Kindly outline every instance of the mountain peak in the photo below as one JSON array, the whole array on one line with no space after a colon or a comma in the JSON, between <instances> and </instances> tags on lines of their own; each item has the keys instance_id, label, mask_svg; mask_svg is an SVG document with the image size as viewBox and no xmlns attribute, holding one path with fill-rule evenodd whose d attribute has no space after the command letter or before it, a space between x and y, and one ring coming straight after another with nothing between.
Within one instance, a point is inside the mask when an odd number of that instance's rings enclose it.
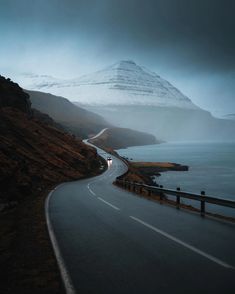
<instances>
[{"instance_id":1,"label":"mountain peak","mask_svg":"<svg viewBox=\"0 0 235 294\"><path fill-rule=\"evenodd\" d=\"M127 67L125 66L129 67L128 66L132 67L136 67L137 65L134 61L130 60L122 60L117 63L121 66L119 67Z\"/></svg>"},{"instance_id":2,"label":"mountain peak","mask_svg":"<svg viewBox=\"0 0 235 294\"><path fill-rule=\"evenodd\" d=\"M120 60L119 63L122 64L136 65L136 63L132 60Z\"/></svg>"},{"instance_id":3,"label":"mountain peak","mask_svg":"<svg viewBox=\"0 0 235 294\"><path fill-rule=\"evenodd\" d=\"M192 103L190 99L183 94L175 87L155 73L137 64L131 60L122 60L104 69L82 77L76 81L76 85L77 93L79 93L79 101L85 104L104 105L147 105L165 107L177 107L182 108L197 109L198 107Z\"/></svg>"},{"instance_id":4,"label":"mountain peak","mask_svg":"<svg viewBox=\"0 0 235 294\"><path fill-rule=\"evenodd\" d=\"M109 68L123 70L136 70L137 66L138 67L136 63L134 61L130 60L121 60L112 65L107 68Z\"/></svg>"},{"instance_id":5,"label":"mountain peak","mask_svg":"<svg viewBox=\"0 0 235 294\"><path fill-rule=\"evenodd\" d=\"M49 92L53 94L63 96L76 101L82 104L97 105L146 105L162 107L175 107L191 109L198 109L198 107L192 103L192 101L171 84L160 76L144 67L137 64L131 60L121 60L116 63L101 70L81 77L79 78L65 81L61 80L43 78L32 79L33 87L30 85L29 89Z\"/></svg>"}]
</instances>

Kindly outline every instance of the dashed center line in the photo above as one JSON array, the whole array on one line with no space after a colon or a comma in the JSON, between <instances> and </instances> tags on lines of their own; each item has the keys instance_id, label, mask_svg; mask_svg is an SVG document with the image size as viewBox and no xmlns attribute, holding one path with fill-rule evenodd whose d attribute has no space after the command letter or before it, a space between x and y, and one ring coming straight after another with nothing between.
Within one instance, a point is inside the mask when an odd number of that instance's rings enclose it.
<instances>
[{"instance_id":1,"label":"dashed center line","mask_svg":"<svg viewBox=\"0 0 235 294\"><path fill-rule=\"evenodd\" d=\"M159 234L181 245L185 247L210 260L226 268L235 269L234 267L209 254L208 254L193 246L184 242L177 238L159 229L141 220L133 216L130 216L130 218L154 231Z\"/></svg>"},{"instance_id":2,"label":"dashed center line","mask_svg":"<svg viewBox=\"0 0 235 294\"><path fill-rule=\"evenodd\" d=\"M97 196L95 192L94 193L90 187L91 182L90 184L89 182L87 185L87 187L89 191L92 195L97 197L97 200L98 199L107 205L109 205L111 207L116 210L120 210L119 208L112 204L100 197L98 197Z\"/></svg>"},{"instance_id":3,"label":"dashed center line","mask_svg":"<svg viewBox=\"0 0 235 294\"><path fill-rule=\"evenodd\" d=\"M90 193L95 196L97 195L90 189L89 188Z\"/></svg>"},{"instance_id":4,"label":"dashed center line","mask_svg":"<svg viewBox=\"0 0 235 294\"><path fill-rule=\"evenodd\" d=\"M104 200L103 198L99 197L98 198L98 199L111 207L116 210L121 210L119 208Z\"/></svg>"},{"instance_id":5,"label":"dashed center line","mask_svg":"<svg viewBox=\"0 0 235 294\"><path fill-rule=\"evenodd\" d=\"M88 189L93 196L96 196L95 192L92 191L90 187L90 182L87 186Z\"/></svg>"}]
</instances>

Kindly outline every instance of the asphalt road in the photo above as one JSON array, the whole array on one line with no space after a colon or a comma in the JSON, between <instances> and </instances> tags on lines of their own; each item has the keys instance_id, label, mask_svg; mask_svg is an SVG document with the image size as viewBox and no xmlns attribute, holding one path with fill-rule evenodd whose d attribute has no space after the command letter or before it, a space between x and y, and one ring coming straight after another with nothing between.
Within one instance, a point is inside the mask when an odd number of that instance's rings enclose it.
<instances>
[{"instance_id":1,"label":"asphalt road","mask_svg":"<svg viewBox=\"0 0 235 294\"><path fill-rule=\"evenodd\" d=\"M52 227L62 256L76 293L96 293L126 293L130 294L143 293L181 293L224 293L235 293L235 225L204 218L192 213L178 210L174 208L156 203L123 190L111 184L116 177L126 171L126 166L119 160L114 158L107 171L100 176L65 184L57 188L52 194L49 201L49 215ZM108 156L103 153L104 158Z\"/></svg>"}]
</instances>

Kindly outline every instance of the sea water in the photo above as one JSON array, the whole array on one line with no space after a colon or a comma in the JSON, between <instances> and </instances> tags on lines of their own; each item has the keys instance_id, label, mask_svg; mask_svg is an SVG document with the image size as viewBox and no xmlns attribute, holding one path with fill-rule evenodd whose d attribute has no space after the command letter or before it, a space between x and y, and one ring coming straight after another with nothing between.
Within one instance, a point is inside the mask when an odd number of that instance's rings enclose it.
<instances>
[{"instance_id":1,"label":"sea water","mask_svg":"<svg viewBox=\"0 0 235 294\"><path fill-rule=\"evenodd\" d=\"M121 156L125 156L134 161L172 162L189 166L189 171L170 171L162 173L160 177L157 178L157 183L162 185L166 188L175 189L176 187L180 187L182 191L192 192L200 194L201 191L205 191L207 196L211 196L235 200L235 142L224 142L214 143L216 142L202 143L180 143L167 143L152 145L133 147L125 149L119 149L118 152ZM216 212L224 211L224 209L217 207L215 207ZM235 209L226 209L234 215L235 215Z\"/></svg>"}]
</instances>

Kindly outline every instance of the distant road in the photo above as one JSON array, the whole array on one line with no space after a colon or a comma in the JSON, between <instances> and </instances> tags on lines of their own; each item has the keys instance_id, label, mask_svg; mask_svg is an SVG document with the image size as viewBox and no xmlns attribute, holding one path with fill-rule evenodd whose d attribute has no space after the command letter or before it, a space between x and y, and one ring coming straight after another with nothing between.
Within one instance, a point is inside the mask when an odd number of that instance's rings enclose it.
<instances>
[{"instance_id":1,"label":"distant road","mask_svg":"<svg viewBox=\"0 0 235 294\"><path fill-rule=\"evenodd\" d=\"M105 128L101 130L98 134L91 138L89 139L95 139L102 135L108 128Z\"/></svg>"},{"instance_id":2,"label":"distant road","mask_svg":"<svg viewBox=\"0 0 235 294\"><path fill-rule=\"evenodd\" d=\"M113 157L112 163L107 171L100 176L61 185L52 194L49 201L49 215L52 227L63 259L75 290L69 293L88 294L86 293L103 294L121 293L132 294L200 293L235 293L235 225L202 218L198 215L156 203L123 190L111 184L115 178L126 171L126 165L121 161ZM103 150L97 150L106 159L107 155Z\"/></svg>"}]
</instances>

